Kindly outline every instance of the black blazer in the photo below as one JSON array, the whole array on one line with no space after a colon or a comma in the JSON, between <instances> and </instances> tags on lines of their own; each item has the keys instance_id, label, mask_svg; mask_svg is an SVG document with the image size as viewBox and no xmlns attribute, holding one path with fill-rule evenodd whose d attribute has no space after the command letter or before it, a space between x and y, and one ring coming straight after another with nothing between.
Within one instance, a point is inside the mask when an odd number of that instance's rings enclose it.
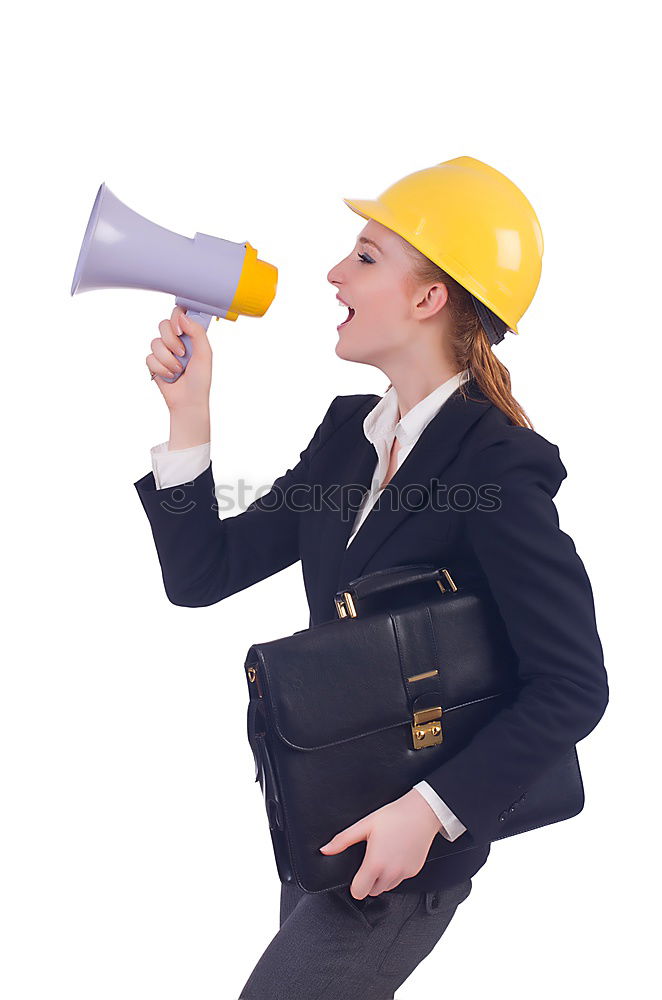
<instances>
[{"instance_id":1,"label":"black blazer","mask_svg":"<svg viewBox=\"0 0 662 1000\"><path fill-rule=\"evenodd\" d=\"M474 874L487 861L490 840L499 835L499 815L517 803L522 791L558 757L591 732L605 712L609 691L589 579L571 538L560 529L554 497L567 473L556 446L529 428L516 426L482 394L474 378L465 383L468 399L457 388L431 420L346 549L354 518L376 468L375 449L363 434L363 419L381 398L375 395L336 396L296 465L275 481L270 491L239 514L218 518L211 464L194 482L156 491L152 471L134 483L152 528L167 597L174 604L187 607L210 606L300 560L312 625L336 618L334 594L354 577L383 568L419 562L448 567L458 584L486 583L494 595L518 658L523 688L515 703L499 713L456 755L431 772L421 773L468 829L461 835L467 850L427 865L424 875L403 880L394 891L444 888Z\"/></svg>"}]
</instances>

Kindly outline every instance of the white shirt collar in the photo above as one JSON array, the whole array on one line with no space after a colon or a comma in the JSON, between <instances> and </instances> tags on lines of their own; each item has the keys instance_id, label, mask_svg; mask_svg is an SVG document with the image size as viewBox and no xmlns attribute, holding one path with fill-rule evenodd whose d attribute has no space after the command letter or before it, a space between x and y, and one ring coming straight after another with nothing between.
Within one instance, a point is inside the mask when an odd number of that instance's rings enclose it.
<instances>
[{"instance_id":1,"label":"white shirt collar","mask_svg":"<svg viewBox=\"0 0 662 1000\"><path fill-rule=\"evenodd\" d=\"M469 370L465 369L446 380L420 401L399 420L399 404L396 390L392 385L364 419L363 428L366 438L375 446L382 442L392 446L394 435L402 447L413 446L429 423L439 411L445 402L456 389L470 378Z\"/></svg>"}]
</instances>

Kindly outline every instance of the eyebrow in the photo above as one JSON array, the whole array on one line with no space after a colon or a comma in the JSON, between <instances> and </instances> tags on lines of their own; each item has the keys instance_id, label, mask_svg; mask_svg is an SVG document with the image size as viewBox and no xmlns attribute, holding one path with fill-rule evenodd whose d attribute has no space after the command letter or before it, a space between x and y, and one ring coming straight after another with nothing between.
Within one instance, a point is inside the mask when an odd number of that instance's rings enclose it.
<instances>
[{"instance_id":1,"label":"eyebrow","mask_svg":"<svg viewBox=\"0 0 662 1000\"><path fill-rule=\"evenodd\" d=\"M369 244L373 246L381 253L383 252L381 248L373 240L363 237L359 237L358 242L363 245Z\"/></svg>"}]
</instances>

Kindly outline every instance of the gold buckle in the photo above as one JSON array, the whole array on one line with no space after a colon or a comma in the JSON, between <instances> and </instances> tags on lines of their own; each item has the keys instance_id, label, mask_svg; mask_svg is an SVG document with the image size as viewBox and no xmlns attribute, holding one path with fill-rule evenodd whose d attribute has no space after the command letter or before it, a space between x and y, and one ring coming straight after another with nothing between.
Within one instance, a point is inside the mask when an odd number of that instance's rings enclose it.
<instances>
[{"instance_id":1,"label":"gold buckle","mask_svg":"<svg viewBox=\"0 0 662 1000\"><path fill-rule=\"evenodd\" d=\"M441 705L414 712L413 722L411 726L414 749L418 750L426 747L440 744L443 740L441 724L442 709Z\"/></svg>"},{"instance_id":2,"label":"gold buckle","mask_svg":"<svg viewBox=\"0 0 662 1000\"><path fill-rule=\"evenodd\" d=\"M458 589L449 572L446 568L442 568L441 571L445 576L451 588L454 593ZM446 593L446 589L440 579L436 581L442 593Z\"/></svg>"},{"instance_id":3,"label":"gold buckle","mask_svg":"<svg viewBox=\"0 0 662 1000\"><path fill-rule=\"evenodd\" d=\"M340 598L336 597L334 599L338 616L340 618L350 617L355 618L357 617L357 612L350 592L343 592Z\"/></svg>"}]
</instances>

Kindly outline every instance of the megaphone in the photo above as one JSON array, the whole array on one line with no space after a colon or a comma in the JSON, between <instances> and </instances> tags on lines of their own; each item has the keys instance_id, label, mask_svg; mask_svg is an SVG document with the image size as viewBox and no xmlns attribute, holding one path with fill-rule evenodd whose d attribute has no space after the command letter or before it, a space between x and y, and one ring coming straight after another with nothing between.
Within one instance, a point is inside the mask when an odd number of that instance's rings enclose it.
<instances>
[{"instance_id":1,"label":"megaphone","mask_svg":"<svg viewBox=\"0 0 662 1000\"><path fill-rule=\"evenodd\" d=\"M274 300L279 272L275 266L258 259L256 249L247 242L237 243L199 232L191 239L161 227L132 210L119 200L103 182L97 193L85 232L72 283L71 295L101 288L136 288L166 292L176 296L176 304L183 308L187 315L207 330L212 317L236 321L239 315L262 317ZM184 371L191 356L191 338L183 332L181 339L185 347L185 355L179 359ZM163 380L172 383L180 377L180 373Z\"/></svg>"}]
</instances>

